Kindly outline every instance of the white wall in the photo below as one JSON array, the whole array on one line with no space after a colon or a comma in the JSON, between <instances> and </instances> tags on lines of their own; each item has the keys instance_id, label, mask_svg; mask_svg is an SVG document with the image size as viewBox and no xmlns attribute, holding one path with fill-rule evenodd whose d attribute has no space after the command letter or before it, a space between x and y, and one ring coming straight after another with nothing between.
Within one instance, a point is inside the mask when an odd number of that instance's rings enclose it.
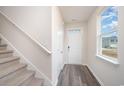
<instances>
[{"instance_id":1,"label":"white wall","mask_svg":"<svg viewBox=\"0 0 124 93\"><path fill-rule=\"evenodd\" d=\"M50 50L51 50L51 7L49 6L25 6L21 7L17 6L1 6L0 8L0 12L1 11L5 14L14 22L25 32L29 34L35 39L42 44L47 48Z\"/></svg>"},{"instance_id":2,"label":"white wall","mask_svg":"<svg viewBox=\"0 0 124 93\"><path fill-rule=\"evenodd\" d=\"M123 50L124 46L123 39L124 41L124 20L123 22L124 16L123 18L124 14L124 7L119 7L119 35L118 54L118 62L120 63L119 65L115 65L104 60L100 59L96 57L96 43L97 39L96 41L97 25L97 16L101 10L102 8L103 7L99 7L94 13L88 21L88 39L87 43L88 49L88 65L93 72L101 82L105 85L124 85L124 54Z\"/></svg>"},{"instance_id":3,"label":"white wall","mask_svg":"<svg viewBox=\"0 0 124 93\"><path fill-rule=\"evenodd\" d=\"M52 7L52 73L53 77L52 75L53 84L56 84L58 79L59 74L61 70L62 69L64 64L63 61L63 46L64 32L64 24L60 11L58 7Z\"/></svg>"},{"instance_id":4,"label":"white wall","mask_svg":"<svg viewBox=\"0 0 124 93\"><path fill-rule=\"evenodd\" d=\"M44 44L47 48L51 49L51 36L52 38L51 32L52 34L51 27L51 7L47 7L48 6L44 7L0 7L0 11L1 9L13 22L23 29L23 31L27 32L29 34L34 38L38 40L40 43ZM24 57L28 59L31 64L32 64L42 73L50 80L52 80L51 67L52 69L51 59L51 55L50 55L47 53L39 46L34 42L26 35L21 30L5 17L1 14L0 15L0 32L15 48L21 53L22 53Z\"/></svg>"},{"instance_id":5,"label":"white wall","mask_svg":"<svg viewBox=\"0 0 124 93\"><path fill-rule=\"evenodd\" d=\"M5 18L5 17L0 14L0 32L5 38L9 40L10 43L19 51L34 65L42 72L52 81L54 81L51 83L56 84L57 82L58 76L60 72L63 67L64 63L63 62L63 47L64 23L60 12L58 7L49 7L45 6L39 7L35 7L31 6L33 7L0 7L0 11L6 15L12 22L11 22ZM43 45L48 49L52 51L52 56L47 53L34 42L23 33L23 31L30 35L32 38L36 40ZM14 22L14 24L11 23Z\"/></svg>"},{"instance_id":6,"label":"white wall","mask_svg":"<svg viewBox=\"0 0 124 93\"><path fill-rule=\"evenodd\" d=\"M68 29L75 28L80 28L81 29L82 37L81 36L82 40L81 43L82 41L82 64L86 64L87 60L87 41L86 43L87 39L87 23L86 22L84 23L73 23L71 24L72 23L68 24L65 25L65 29L64 42L64 46L65 44L64 49L64 61L67 65L68 63L68 47L67 49L68 43L68 38L67 33Z\"/></svg>"}]
</instances>

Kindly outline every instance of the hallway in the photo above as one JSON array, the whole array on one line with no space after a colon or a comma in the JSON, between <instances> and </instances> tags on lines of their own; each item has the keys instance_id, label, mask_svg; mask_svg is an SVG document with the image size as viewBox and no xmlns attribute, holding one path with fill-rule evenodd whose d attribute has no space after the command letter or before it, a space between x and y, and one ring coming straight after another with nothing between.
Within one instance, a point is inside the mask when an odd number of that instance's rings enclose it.
<instances>
[{"instance_id":1,"label":"hallway","mask_svg":"<svg viewBox=\"0 0 124 93\"><path fill-rule=\"evenodd\" d=\"M114 86L118 85L119 86L124 85L124 54L123 50L124 46L123 39L124 41L124 23L123 19L124 13L124 7L110 6L25 6L27 7L19 6L0 6L0 70L0 85L19 85L23 84L23 81L30 82L29 85L35 80L31 77L36 78L34 85L53 86L99 86L97 85L106 86ZM30 71L32 73L25 73ZM20 73L24 71L24 73Z\"/></svg>"},{"instance_id":2,"label":"hallway","mask_svg":"<svg viewBox=\"0 0 124 93\"><path fill-rule=\"evenodd\" d=\"M87 66L81 65L77 65L68 64L64 65L64 67L59 76L58 83L57 85L60 86L100 86L100 85L93 75L90 71Z\"/></svg>"}]
</instances>

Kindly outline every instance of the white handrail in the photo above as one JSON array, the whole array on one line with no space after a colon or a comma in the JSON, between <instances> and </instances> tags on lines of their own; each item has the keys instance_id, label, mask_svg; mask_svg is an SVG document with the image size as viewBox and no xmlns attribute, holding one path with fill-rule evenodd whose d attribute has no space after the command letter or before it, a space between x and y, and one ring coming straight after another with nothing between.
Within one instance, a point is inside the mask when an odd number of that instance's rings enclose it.
<instances>
[{"instance_id":1,"label":"white handrail","mask_svg":"<svg viewBox=\"0 0 124 93\"><path fill-rule=\"evenodd\" d=\"M0 10L0 14L1 14L10 22L19 29L21 30L19 31L21 31L26 35L33 41L38 45L49 54L52 54L52 52L43 45L38 41L35 39L30 35L26 32L19 26L12 20L4 13L1 11Z\"/></svg>"}]
</instances>

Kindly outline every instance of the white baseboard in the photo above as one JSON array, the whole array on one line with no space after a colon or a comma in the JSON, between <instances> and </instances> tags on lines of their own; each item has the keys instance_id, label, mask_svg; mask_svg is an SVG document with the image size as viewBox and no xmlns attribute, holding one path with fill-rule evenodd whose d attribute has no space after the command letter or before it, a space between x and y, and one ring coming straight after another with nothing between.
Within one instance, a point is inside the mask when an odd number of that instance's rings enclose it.
<instances>
[{"instance_id":1,"label":"white baseboard","mask_svg":"<svg viewBox=\"0 0 124 93\"><path fill-rule=\"evenodd\" d=\"M44 85L52 85L52 83L50 79L43 73L34 65L24 56L21 52L14 47L15 46L8 41L10 40L7 40L0 32L0 36L4 42L5 41L8 45L8 46L14 50L15 54L19 55L21 58L22 59L24 60L24 63L28 64L30 69L34 70L38 73L36 73L37 75L35 76L37 76L44 79L45 80L44 84L45 83Z\"/></svg>"},{"instance_id":2,"label":"white baseboard","mask_svg":"<svg viewBox=\"0 0 124 93\"><path fill-rule=\"evenodd\" d=\"M98 77L90 66L86 64L82 64L85 65L86 65L95 77L102 87L103 86L104 86L103 82L101 81L99 77Z\"/></svg>"}]
</instances>

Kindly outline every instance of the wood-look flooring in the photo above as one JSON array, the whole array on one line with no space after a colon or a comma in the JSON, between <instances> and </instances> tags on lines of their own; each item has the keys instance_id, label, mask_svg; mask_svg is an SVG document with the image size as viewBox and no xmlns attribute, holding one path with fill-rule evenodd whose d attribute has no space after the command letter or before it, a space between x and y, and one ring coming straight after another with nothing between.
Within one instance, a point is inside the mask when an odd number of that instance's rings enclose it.
<instances>
[{"instance_id":1,"label":"wood-look flooring","mask_svg":"<svg viewBox=\"0 0 124 93\"><path fill-rule=\"evenodd\" d=\"M98 82L91 72L88 68L87 66L82 65L78 65L66 64L63 69L60 73L58 80L58 84L56 85L61 86L100 86L99 82Z\"/></svg>"}]
</instances>

